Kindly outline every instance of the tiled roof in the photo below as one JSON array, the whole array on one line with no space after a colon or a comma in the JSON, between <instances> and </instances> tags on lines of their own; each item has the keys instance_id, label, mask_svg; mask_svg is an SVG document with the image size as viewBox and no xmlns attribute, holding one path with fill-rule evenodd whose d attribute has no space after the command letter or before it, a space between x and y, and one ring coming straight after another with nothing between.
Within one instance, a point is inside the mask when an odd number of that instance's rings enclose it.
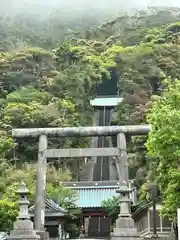
<instances>
[{"instance_id":1,"label":"tiled roof","mask_svg":"<svg viewBox=\"0 0 180 240\"><path fill-rule=\"evenodd\" d=\"M66 215L67 211L65 210L57 204L50 198L46 197L48 198L45 198L45 216L61 216L59 217ZM29 210L29 215L33 217L34 216L35 206L36 205L34 205L30 207Z\"/></svg>"},{"instance_id":2,"label":"tiled roof","mask_svg":"<svg viewBox=\"0 0 180 240\"><path fill-rule=\"evenodd\" d=\"M114 185L116 186L96 186L78 187L73 187L72 190L73 188L76 192L77 196L76 205L81 208L101 207L103 201L113 198L114 196L118 196L118 194L116 192L117 188L118 190L118 185Z\"/></svg>"}]
</instances>

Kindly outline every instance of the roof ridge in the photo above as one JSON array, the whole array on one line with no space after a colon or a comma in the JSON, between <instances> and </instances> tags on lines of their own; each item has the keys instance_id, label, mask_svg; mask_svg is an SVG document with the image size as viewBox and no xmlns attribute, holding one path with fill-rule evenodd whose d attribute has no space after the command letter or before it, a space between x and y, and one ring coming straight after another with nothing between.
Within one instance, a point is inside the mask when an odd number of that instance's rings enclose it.
<instances>
[{"instance_id":1,"label":"roof ridge","mask_svg":"<svg viewBox=\"0 0 180 240\"><path fill-rule=\"evenodd\" d=\"M85 190L90 189L118 189L119 187L119 185L109 186L98 186L92 185L94 186L68 186L67 188L75 189L75 190L80 189L84 190L83 189Z\"/></svg>"}]
</instances>

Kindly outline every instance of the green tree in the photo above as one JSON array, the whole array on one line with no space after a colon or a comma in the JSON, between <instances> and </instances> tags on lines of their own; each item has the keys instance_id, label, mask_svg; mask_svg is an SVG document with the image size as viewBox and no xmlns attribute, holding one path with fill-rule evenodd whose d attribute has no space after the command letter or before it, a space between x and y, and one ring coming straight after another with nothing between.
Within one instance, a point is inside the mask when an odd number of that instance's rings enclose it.
<instances>
[{"instance_id":1,"label":"green tree","mask_svg":"<svg viewBox=\"0 0 180 240\"><path fill-rule=\"evenodd\" d=\"M36 165L30 164L23 164L21 168L22 169L19 169L15 167L12 167L9 163L8 167L6 171L6 175L4 175L4 182L5 186L3 194L4 197L12 200L13 201L18 199L16 192L19 188L19 184L23 181L26 183L28 188L30 192L30 200L31 204L34 203L35 199L36 183ZM70 190L69 191L64 189L63 187L59 187L60 182L69 181L71 180L71 173L67 170L68 171L63 171L60 169L56 169L52 166L48 166L47 169L47 191L52 198L55 198L56 202L58 200L56 196L60 197L62 192L62 199L72 199L73 194L72 194ZM63 200L60 201L63 202Z\"/></svg>"},{"instance_id":2,"label":"green tree","mask_svg":"<svg viewBox=\"0 0 180 240\"><path fill-rule=\"evenodd\" d=\"M148 122L152 124L152 130L149 134L147 145L147 148L150 154L158 159L157 178L158 183L160 187L163 199L163 207L162 214L170 219L173 223L177 223L177 217L176 215L177 209L180 205L179 201L180 197L179 185L180 179L179 168L180 160L180 138L178 133L180 128L180 108L179 104L180 98L180 84L179 80L170 80L166 80L167 87L163 90L162 96L157 97L153 102L152 107L148 115Z\"/></svg>"},{"instance_id":3,"label":"green tree","mask_svg":"<svg viewBox=\"0 0 180 240\"><path fill-rule=\"evenodd\" d=\"M1 136L0 137L0 157L5 157L6 154L10 151L11 151L12 148L15 147L16 144L15 144L14 140L5 133L3 132L1 133L0 131Z\"/></svg>"},{"instance_id":4,"label":"green tree","mask_svg":"<svg viewBox=\"0 0 180 240\"><path fill-rule=\"evenodd\" d=\"M17 217L18 211L17 204L11 202L6 199L2 200L0 200L0 231L7 231L11 229L14 221L15 221L16 217Z\"/></svg>"},{"instance_id":5,"label":"green tree","mask_svg":"<svg viewBox=\"0 0 180 240\"><path fill-rule=\"evenodd\" d=\"M153 95L160 95L164 88L162 81L167 75L174 79L180 79L180 47L179 42L180 30L179 25L180 17L178 8L151 8L146 11L137 11L130 16L122 14L108 21L109 11L102 14L93 12L93 20L91 13L86 12L84 16L76 15L59 14L58 8L52 15L42 19L36 16L20 14L9 19L2 14L0 21L0 52L0 154L1 158L0 165L0 189L2 194L7 194L7 188L12 194L21 178L26 178L32 192L34 191L33 187L35 174L34 169L25 170L24 166L27 161L31 165L37 161L37 141L30 139L16 140L16 145L10 136L12 128L31 127L60 127L92 125L93 110L90 105L90 101L96 94L96 86L103 81L116 78L123 101L117 108L117 117L114 122L118 124L138 124L146 122L146 116L149 108L151 108ZM149 157L146 162L146 148L132 147L131 140L135 146L137 140L128 138L128 150L134 152L135 156L130 162L130 173L132 178L136 177L139 187L149 179L154 180L156 175L159 176L158 172L153 170L158 166L166 170L166 166L160 157ZM54 148L85 147L89 146L89 139L69 138L49 139L49 146ZM57 169L48 168L53 172L48 177L48 186L57 196L55 179L61 180L60 173L56 170L62 166L57 162L50 165ZM77 175L82 161L78 158L76 162L66 161L66 168L70 169L71 175ZM171 175L177 175L173 167ZM163 183L167 186L168 182L166 178ZM3 182L3 178L7 180L7 184ZM142 146L146 140L143 139ZM105 18L106 22L102 23Z\"/></svg>"},{"instance_id":6,"label":"green tree","mask_svg":"<svg viewBox=\"0 0 180 240\"><path fill-rule=\"evenodd\" d=\"M106 200L108 201L103 201L101 207L102 205L103 210L104 208L105 210L111 218L112 222L113 225L115 221L118 217L119 212L120 214L120 198L118 197L114 197L111 199Z\"/></svg>"}]
</instances>

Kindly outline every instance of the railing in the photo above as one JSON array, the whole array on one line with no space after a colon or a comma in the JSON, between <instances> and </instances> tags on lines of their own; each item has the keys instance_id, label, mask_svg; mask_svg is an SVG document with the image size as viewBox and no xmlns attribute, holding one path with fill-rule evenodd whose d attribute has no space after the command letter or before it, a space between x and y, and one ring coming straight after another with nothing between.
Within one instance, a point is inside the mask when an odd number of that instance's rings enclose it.
<instances>
[{"instance_id":1,"label":"railing","mask_svg":"<svg viewBox=\"0 0 180 240\"><path fill-rule=\"evenodd\" d=\"M171 234L173 234L173 231L171 227L163 227L161 228L157 228L157 234L159 237L164 236L162 237L167 237ZM147 228L141 231L141 237L145 238L148 237L146 238L152 237L153 233L153 228Z\"/></svg>"}]
</instances>

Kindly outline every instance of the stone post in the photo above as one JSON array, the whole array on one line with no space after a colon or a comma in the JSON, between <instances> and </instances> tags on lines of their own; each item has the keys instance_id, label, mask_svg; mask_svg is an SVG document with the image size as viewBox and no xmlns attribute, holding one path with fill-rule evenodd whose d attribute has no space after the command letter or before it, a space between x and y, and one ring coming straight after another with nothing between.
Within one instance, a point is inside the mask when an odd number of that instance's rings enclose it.
<instances>
[{"instance_id":1,"label":"stone post","mask_svg":"<svg viewBox=\"0 0 180 240\"><path fill-rule=\"evenodd\" d=\"M128 165L128 159L126 143L126 139L125 134L120 133L117 137L117 146L120 150L120 154L118 158L118 172L120 184L120 188L117 191L117 193L120 193L120 213L117 220L116 221L116 225L112 234L111 235L111 240L121 239L125 240L136 239L140 239L140 234L135 227L134 222L134 221L131 216L130 204L131 204L130 196L129 196L132 191L133 190L129 188Z\"/></svg>"},{"instance_id":2,"label":"stone post","mask_svg":"<svg viewBox=\"0 0 180 240\"><path fill-rule=\"evenodd\" d=\"M45 200L46 180L46 168L47 162L46 158L44 154L45 150L47 150L47 136L45 135L40 135L39 140L38 156L37 171L36 189L36 193L35 212L35 229L42 235L45 230L44 228L45 216Z\"/></svg>"},{"instance_id":3,"label":"stone post","mask_svg":"<svg viewBox=\"0 0 180 240\"><path fill-rule=\"evenodd\" d=\"M155 182L150 182L148 183L148 187L151 197L152 201L153 213L153 234L152 238L154 239L158 239L157 228L157 212L156 205L158 194L158 187Z\"/></svg>"},{"instance_id":4,"label":"stone post","mask_svg":"<svg viewBox=\"0 0 180 240\"><path fill-rule=\"evenodd\" d=\"M33 230L33 222L29 219L28 210L29 200L28 202L27 196L29 192L24 182L22 182L20 186L20 190L16 192L20 195L19 208L19 214L16 221L14 222L12 231L10 231L10 236L6 239L11 240L39 240L40 238L41 237L37 235L35 230Z\"/></svg>"}]
</instances>

